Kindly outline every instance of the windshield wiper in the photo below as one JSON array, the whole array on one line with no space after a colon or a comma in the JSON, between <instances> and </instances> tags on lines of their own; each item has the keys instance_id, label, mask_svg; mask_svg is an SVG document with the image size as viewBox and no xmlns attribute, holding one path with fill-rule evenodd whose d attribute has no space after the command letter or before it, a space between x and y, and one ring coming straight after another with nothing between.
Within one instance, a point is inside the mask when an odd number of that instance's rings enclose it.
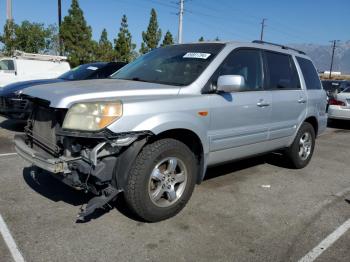
<instances>
[{"instance_id":1,"label":"windshield wiper","mask_svg":"<svg viewBox=\"0 0 350 262\"><path fill-rule=\"evenodd\" d=\"M152 81L144 80L145 79L141 79L138 77L134 77L130 79L126 79L129 80L130 80L142 82L150 82Z\"/></svg>"}]
</instances>

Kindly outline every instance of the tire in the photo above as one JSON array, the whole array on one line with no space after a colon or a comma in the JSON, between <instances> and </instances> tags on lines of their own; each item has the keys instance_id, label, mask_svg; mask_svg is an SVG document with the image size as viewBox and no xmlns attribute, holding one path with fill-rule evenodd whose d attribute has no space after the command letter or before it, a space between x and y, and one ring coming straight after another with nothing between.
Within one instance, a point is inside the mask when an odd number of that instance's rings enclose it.
<instances>
[{"instance_id":1,"label":"tire","mask_svg":"<svg viewBox=\"0 0 350 262\"><path fill-rule=\"evenodd\" d=\"M141 151L135 160L129 173L127 184L124 194L129 208L140 218L148 222L155 222L167 219L174 216L183 209L190 198L194 189L196 179L197 169L198 168L196 159L193 153L186 145L179 141L174 139L161 139L145 146Z\"/></svg>"},{"instance_id":2,"label":"tire","mask_svg":"<svg viewBox=\"0 0 350 262\"><path fill-rule=\"evenodd\" d=\"M292 144L286 151L286 155L290 161L293 168L298 169L304 168L310 161L312 157L315 146L315 131L313 127L310 123L304 122L301 126Z\"/></svg>"}]
</instances>

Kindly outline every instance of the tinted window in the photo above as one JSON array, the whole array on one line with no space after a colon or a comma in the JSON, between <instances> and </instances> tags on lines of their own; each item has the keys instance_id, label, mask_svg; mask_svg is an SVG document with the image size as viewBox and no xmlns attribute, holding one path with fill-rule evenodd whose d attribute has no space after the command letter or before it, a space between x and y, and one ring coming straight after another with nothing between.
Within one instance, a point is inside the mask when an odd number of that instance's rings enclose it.
<instances>
[{"instance_id":1,"label":"tinted window","mask_svg":"<svg viewBox=\"0 0 350 262\"><path fill-rule=\"evenodd\" d=\"M345 91L342 92L349 93L350 93L350 87L349 87L343 90Z\"/></svg>"},{"instance_id":2,"label":"tinted window","mask_svg":"<svg viewBox=\"0 0 350 262\"><path fill-rule=\"evenodd\" d=\"M230 54L228 56L215 73L213 77L212 85L216 86L217 80L219 76L224 75L242 75L245 81L245 86L247 90L258 90L262 88L262 67L260 51L252 49L242 49L234 51Z\"/></svg>"},{"instance_id":3,"label":"tinted window","mask_svg":"<svg viewBox=\"0 0 350 262\"><path fill-rule=\"evenodd\" d=\"M299 57L297 57L297 60L301 69L305 82L307 90L308 89L322 89L322 88L319 77L315 68L310 60Z\"/></svg>"},{"instance_id":4,"label":"tinted window","mask_svg":"<svg viewBox=\"0 0 350 262\"><path fill-rule=\"evenodd\" d=\"M197 79L204 70L221 50L225 46L222 44L185 44L183 45L175 45L156 49L138 58L138 59L122 68L117 72L111 76L112 78L130 80L155 83L183 86L191 84L195 80Z\"/></svg>"},{"instance_id":5,"label":"tinted window","mask_svg":"<svg viewBox=\"0 0 350 262\"><path fill-rule=\"evenodd\" d=\"M325 81L327 80L323 81L322 80L322 85L324 89L328 91L329 90L334 90L340 87L340 83L339 82ZM299 60L298 63L300 64Z\"/></svg>"},{"instance_id":6,"label":"tinted window","mask_svg":"<svg viewBox=\"0 0 350 262\"><path fill-rule=\"evenodd\" d=\"M299 79L296 68L292 59L290 55L266 51L265 52L266 61L268 69L268 76L269 82L268 89L299 89L301 88Z\"/></svg>"},{"instance_id":7,"label":"tinted window","mask_svg":"<svg viewBox=\"0 0 350 262\"><path fill-rule=\"evenodd\" d=\"M15 70L14 65L14 64L13 60L1 60L0 63L0 70L9 70L13 71Z\"/></svg>"},{"instance_id":8,"label":"tinted window","mask_svg":"<svg viewBox=\"0 0 350 262\"><path fill-rule=\"evenodd\" d=\"M101 72L105 79L106 78L108 77L117 71L121 68L127 64L122 62L118 62L116 63L112 63L101 70Z\"/></svg>"},{"instance_id":9,"label":"tinted window","mask_svg":"<svg viewBox=\"0 0 350 262\"><path fill-rule=\"evenodd\" d=\"M77 80L94 79L99 78L97 73L100 68L104 67L106 63L96 63L92 64L86 64L76 67L60 76L59 78L61 79L68 80Z\"/></svg>"}]
</instances>

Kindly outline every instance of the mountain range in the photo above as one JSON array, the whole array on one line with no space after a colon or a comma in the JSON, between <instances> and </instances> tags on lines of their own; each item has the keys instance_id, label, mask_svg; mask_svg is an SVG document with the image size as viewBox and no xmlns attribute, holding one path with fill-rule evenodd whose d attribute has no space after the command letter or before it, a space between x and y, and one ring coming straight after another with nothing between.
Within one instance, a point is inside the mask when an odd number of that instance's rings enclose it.
<instances>
[{"instance_id":1,"label":"mountain range","mask_svg":"<svg viewBox=\"0 0 350 262\"><path fill-rule=\"evenodd\" d=\"M310 56L319 72L324 71L329 71L330 67L332 51L331 43L328 45L306 44L290 44L289 46L300 50L305 52L309 56ZM338 43L335 51L333 67L333 71L339 71L343 74L350 74L350 39L349 41Z\"/></svg>"}]
</instances>

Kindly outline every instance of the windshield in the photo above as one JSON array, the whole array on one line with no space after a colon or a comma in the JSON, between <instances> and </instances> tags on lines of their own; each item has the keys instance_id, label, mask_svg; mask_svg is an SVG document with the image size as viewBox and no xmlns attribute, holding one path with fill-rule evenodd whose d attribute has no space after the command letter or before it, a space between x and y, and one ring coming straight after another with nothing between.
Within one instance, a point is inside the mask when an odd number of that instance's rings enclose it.
<instances>
[{"instance_id":1,"label":"windshield","mask_svg":"<svg viewBox=\"0 0 350 262\"><path fill-rule=\"evenodd\" d=\"M78 66L69 71L58 77L59 79L70 80L83 80L87 79L92 78L96 71L106 65L103 63L95 63L93 64L87 64Z\"/></svg>"},{"instance_id":2,"label":"windshield","mask_svg":"<svg viewBox=\"0 0 350 262\"><path fill-rule=\"evenodd\" d=\"M190 84L199 77L204 70L213 59L221 50L225 44L213 43L209 43L207 44L190 44L170 46L168 47L156 49L142 56L130 64L127 65L111 76L112 78L156 83L180 86L185 86Z\"/></svg>"}]
</instances>

